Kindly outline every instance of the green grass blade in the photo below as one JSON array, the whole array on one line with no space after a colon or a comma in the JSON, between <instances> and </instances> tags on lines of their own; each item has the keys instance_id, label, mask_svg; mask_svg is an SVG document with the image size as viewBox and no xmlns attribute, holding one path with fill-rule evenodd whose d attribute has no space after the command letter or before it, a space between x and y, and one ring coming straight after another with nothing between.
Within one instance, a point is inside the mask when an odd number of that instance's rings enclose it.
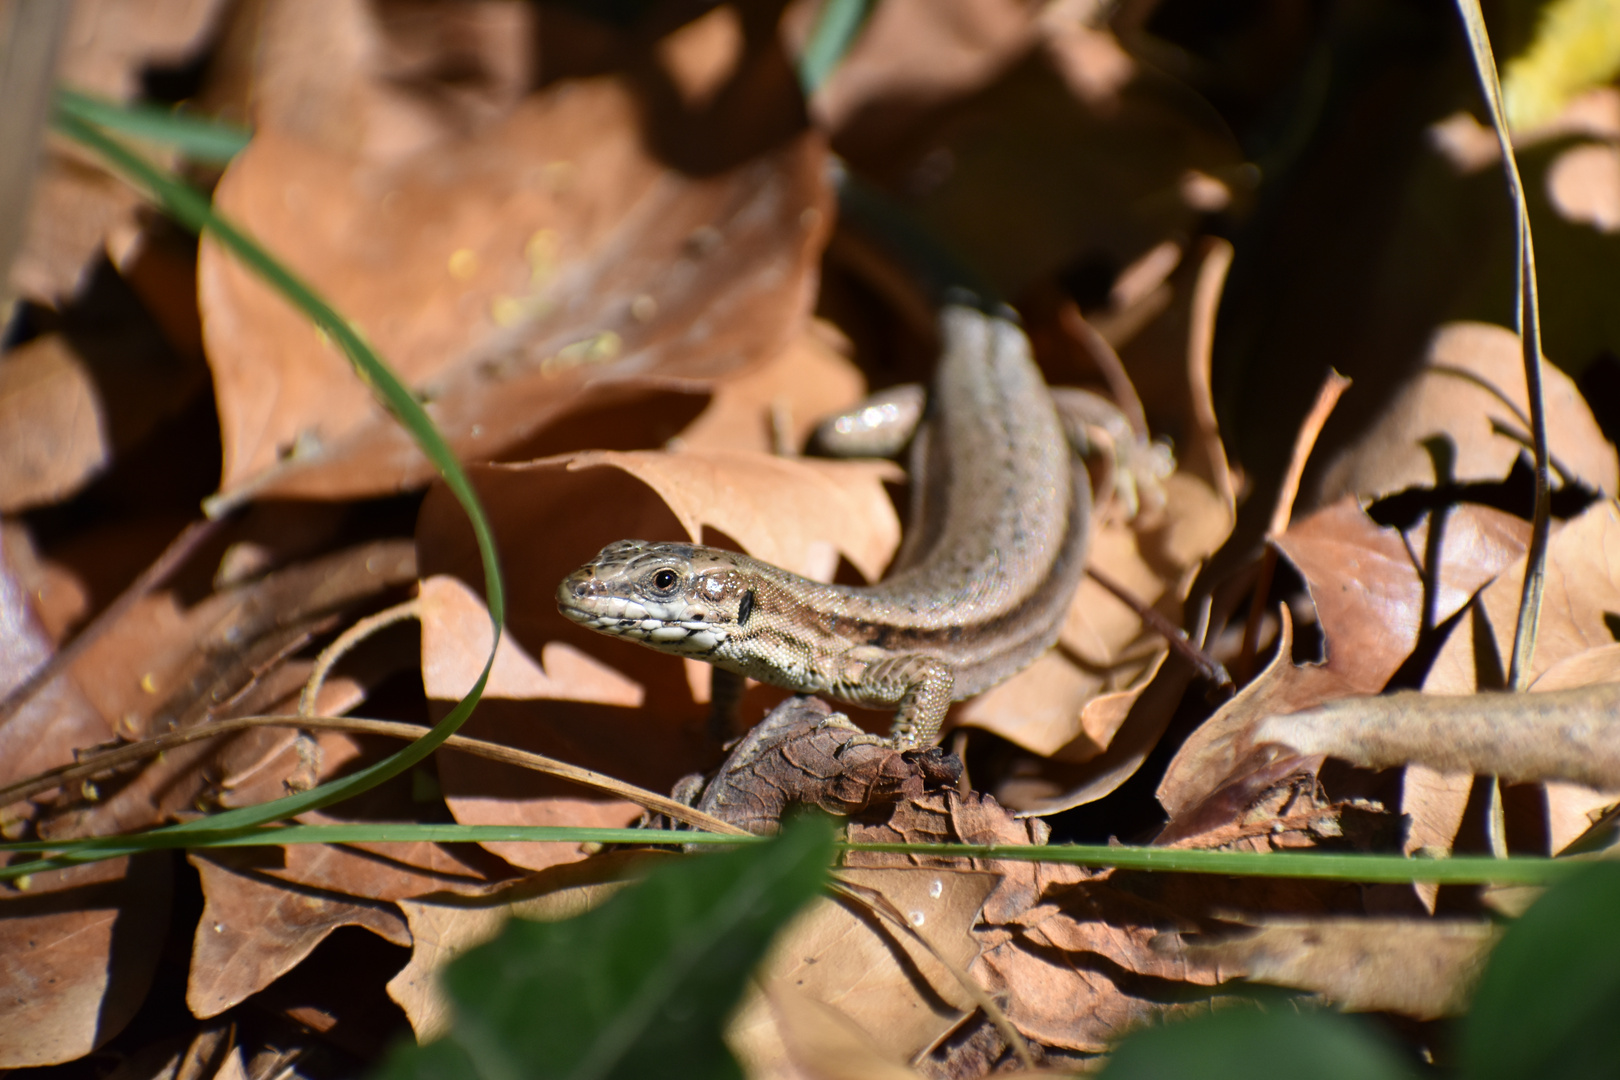
<instances>
[{"instance_id":1,"label":"green grass blade","mask_svg":"<svg viewBox=\"0 0 1620 1080\"><path fill-rule=\"evenodd\" d=\"M1545 577L1545 564L1550 527L1550 467L1544 400L1540 319L1536 266L1528 206L1507 123L1504 102L1494 57L1478 0L1456 0L1473 62L1500 149L1515 220L1518 245L1517 274L1517 326L1522 342L1535 470L1535 500L1531 534L1507 687L1516 691L1527 688L1539 626Z\"/></svg>"},{"instance_id":2,"label":"green grass blade","mask_svg":"<svg viewBox=\"0 0 1620 1080\"><path fill-rule=\"evenodd\" d=\"M253 136L246 128L150 105L125 105L91 96L68 88L59 88L55 94L58 113L141 140L172 145L186 157L197 162L223 165L244 148Z\"/></svg>"},{"instance_id":3,"label":"green grass blade","mask_svg":"<svg viewBox=\"0 0 1620 1080\"><path fill-rule=\"evenodd\" d=\"M806 97L813 94L839 64L855 41L870 12L873 0L823 0L808 42L799 64L799 81Z\"/></svg>"},{"instance_id":4,"label":"green grass blade","mask_svg":"<svg viewBox=\"0 0 1620 1080\"><path fill-rule=\"evenodd\" d=\"M487 682L505 619L505 597L492 530L467 476L419 402L364 341L360 334L308 285L233 224L215 212L206 197L160 169L76 114L60 111L54 124L59 132L97 152L119 174L146 192L177 221L195 231L207 233L251 268L331 337L384 406L412 435L464 509L472 523L484 570L486 604L492 620L493 640L490 656L472 689L431 732L392 755L348 777L263 804L230 811L144 834L143 838L246 827L276 821L339 802L396 776L422 760L458 729L475 708ZM127 853L131 849L84 846L41 861L40 870Z\"/></svg>"},{"instance_id":5,"label":"green grass blade","mask_svg":"<svg viewBox=\"0 0 1620 1080\"><path fill-rule=\"evenodd\" d=\"M392 1080L432 1076L463 1077L469 1060L481 1078L525 1077L582 1080L653 1077L700 1080L743 1076L721 1037L725 1022L777 931L823 888L834 851L832 822L820 815L791 821L777 839L721 856L685 860L659 868L588 913L560 922L509 921L500 937L453 960L440 977L454 1004L454 1021L446 1038L461 1054L437 1047L400 1047L381 1075Z\"/></svg>"},{"instance_id":6,"label":"green grass blade","mask_svg":"<svg viewBox=\"0 0 1620 1080\"><path fill-rule=\"evenodd\" d=\"M1008 846L893 844L841 844L843 850L946 857L1065 863L1130 870L1379 883L1435 882L1445 884L1495 883L1545 885L1579 874L1585 863L1577 860L1524 857L1461 856L1438 859L1352 853L1259 853L1092 845ZM161 848L275 846L310 843L330 844L423 841L441 843L535 842L738 845L758 842L758 838L685 831L556 826L508 826L410 823L358 823L220 828L220 816L200 820L190 831L162 830L141 834L76 841L29 841L0 843L0 851L51 854L69 848L81 854L108 857ZM47 858L0 868L0 880L56 868Z\"/></svg>"}]
</instances>

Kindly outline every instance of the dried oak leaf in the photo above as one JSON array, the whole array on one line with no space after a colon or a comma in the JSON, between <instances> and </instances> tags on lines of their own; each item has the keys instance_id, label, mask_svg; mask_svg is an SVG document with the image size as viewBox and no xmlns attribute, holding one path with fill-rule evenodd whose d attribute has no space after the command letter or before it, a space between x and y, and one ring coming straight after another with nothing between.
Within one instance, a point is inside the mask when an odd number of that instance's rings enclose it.
<instances>
[{"instance_id":1,"label":"dried oak leaf","mask_svg":"<svg viewBox=\"0 0 1620 1080\"><path fill-rule=\"evenodd\" d=\"M407 946L411 943L405 921L393 905L305 887L289 888L286 883L254 874L249 866L234 866L210 857L193 855L190 860L199 872L206 902L195 932L186 1005L201 1019L215 1016L269 985L305 959L332 931L343 925L363 926L396 945Z\"/></svg>"},{"instance_id":2,"label":"dried oak leaf","mask_svg":"<svg viewBox=\"0 0 1620 1080\"><path fill-rule=\"evenodd\" d=\"M191 856L200 874L206 904L195 935L187 994L189 1007L199 1016L212 1016L255 994L302 962L332 931L343 925L363 926L396 945L411 945L410 936L393 901L429 894L477 892L511 872L478 849L453 848L427 842L291 845L284 849L221 851ZM247 760L248 777L227 775L220 784L240 801L254 802L284 794L288 778L307 770L301 786L313 786L375 760L393 746L362 748L351 734L322 731L305 746L285 745ZM397 821L418 815L405 782L395 781L342 803L343 821ZM303 824L333 823L339 819L318 811L297 818ZM333 703L321 702L320 711L329 715ZM275 711L284 713L297 706L291 701Z\"/></svg>"},{"instance_id":3,"label":"dried oak leaf","mask_svg":"<svg viewBox=\"0 0 1620 1080\"><path fill-rule=\"evenodd\" d=\"M586 390L641 380L710 379L774 354L796 334L813 295L817 261L831 213L819 140L804 134L715 177L683 176L648 155L631 94L617 81L560 83L525 101L498 125L452 146L390 164L374 164L266 130L232 163L215 200L335 303L423 398L438 427L462 459L528 456L522 444L579 404ZM205 241L199 267L199 292L225 443L224 492L340 497L389 491L425 482L432 468L308 322L214 244Z\"/></svg>"},{"instance_id":4,"label":"dried oak leaf","mask_svg":"<svg viewBox=\"0 0 1620 1080\"><path fill-rule=\"evenodd\" d=\"M470 474L491 519L507 580L508 618L491 683L465 732L569 761L654 790L667 791L680 776L714 765L719 753L706 736L708 665L678 660L585 630L557 613L554 590L561 579L611 541L625 538L698 540L708 526L759 557L812 576L830 577L840 556L873 577L898 543L898 523L880 481L895 470L882 462L824 462L722 451L662 453L592 452L520 465L476 467ZM417 532L423 571L423 678L430 700L455 701L471 686L489 654L489 617L470 587L482 584L480 565L465 518L446 490L435 486L424 504ZM450 753L441 756L440 778L453 813L463 822L624 825L640 815L639 807L481 759ZM505 858L535 870L580 855L576 845L492 845ZM760 715L762 702L782 693L744 699L744 720Z\"/></svg>"},{"instance_id":5,"label":"dried oak leaf","mask_svg":"<svg viewBox=\"0 0 1620 1080\"><path fill-rule=\"evenodd\" d=\"M1503 479L1529 445L1522 349L1517 335L1505 328L1479 323L1449 323L1436 331L1428 346L1424 365L1358 440L1334 459L1322 478L1319 497L1325 502L1348 494L1369 501L1407 489ZM1616 449L1605 439L1573 380L1548 363L1543 370L1549 447L1558 483L1577 483L1612 496L1618 489Z\"/></svg>"},{"instance_id":6,"label":"dried oak leaf","mask_svg":"<svg viewBox=\"0 0 1620 1080\"><path fill-rule=\"evenodd\" d=\"M1534 659L1529 673L1532 684L1559 663L1573 656L1616 641L1611 615L1620 609L1620 517L1620 505L1611 500L1599 500L1574 519L1560 525L1549 539L1542 613ZM1451 694L1498 688L1502 682L1491 683L1491 673L1505 673L1511 652L1525 563L1522 556L1481 592L1477 601L1479 618L1464 618L1438 654L1423 687L1427 692Z\"/></svg>"}]
</instances>

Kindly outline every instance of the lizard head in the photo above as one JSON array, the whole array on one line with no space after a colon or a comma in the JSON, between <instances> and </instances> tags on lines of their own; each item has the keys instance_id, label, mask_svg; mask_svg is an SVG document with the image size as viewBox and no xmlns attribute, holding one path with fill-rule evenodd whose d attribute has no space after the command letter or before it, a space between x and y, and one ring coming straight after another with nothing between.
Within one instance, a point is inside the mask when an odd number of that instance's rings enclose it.
<instances>
[{"instance_id":1,"label":"lizard head","mask_svg":"<svg viewBox=\"0 0 1620 1080\"><path fill-rule=\"evenodd\" d=\"M754 594L739 566L740 555L718 549L689 544L623 540L610 545L560 583L556 595L559 609L566 617L596 631L635 640L664 652L710 659L730 635L746 625L754 607Z\"/></svg>"}]
</instances>

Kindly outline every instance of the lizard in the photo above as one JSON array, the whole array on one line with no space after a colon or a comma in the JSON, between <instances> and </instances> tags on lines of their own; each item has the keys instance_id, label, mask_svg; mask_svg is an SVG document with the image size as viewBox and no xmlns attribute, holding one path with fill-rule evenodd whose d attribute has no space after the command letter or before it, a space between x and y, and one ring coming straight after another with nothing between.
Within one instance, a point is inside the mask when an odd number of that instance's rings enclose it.
<instances>
[{"instance_id":1,"label":"lizard","mask_svg":"<svg viewBox=\"0 0 1620 1080\"><path fill-rule=\"evenodd\" d=\"M858 705L896 709L889 738L861 737L908 751L934 744L950 704L985 691L1026 667L1055 642L1084 569L1091 514L1090 476L1072 453L1057 409L1012 312L949 302L939 313L941 351L922 424L912 441L913 511L909 533L892 573L873 586L819 583L733 551L686 543L623 540L609 545L559 584L556 595L561 614L591 629L636 641L663 652L705 660L722 671Z\"/></svg>"}]
</instances>

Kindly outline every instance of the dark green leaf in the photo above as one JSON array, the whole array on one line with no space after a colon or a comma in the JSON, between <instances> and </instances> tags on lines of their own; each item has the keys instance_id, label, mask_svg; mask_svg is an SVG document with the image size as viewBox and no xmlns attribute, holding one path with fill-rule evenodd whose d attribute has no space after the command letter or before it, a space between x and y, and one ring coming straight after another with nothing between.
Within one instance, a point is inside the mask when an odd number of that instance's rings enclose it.
<instances>
[{"instance_id":1,"label":"dark green leaf","mask_svg":"<svg viewBox=\"0 0 1620 1080\"><path fill-rule=\"evenodd\" d=\"M1620 893L1620 864L1602 861L1550 889L1508 931L1492 955L1470 1013L1463 1023L1461 1054L1467 1076L1478 1079L1541 1076L1572 1078L1613 1076L1620 1067Z\"/></svg>"},{"instance_id":2,"label":"dark green leaf","mask_svg":"<svg viewBox=\"0 0 1620 1080\"><path fill-rule=\"evenodd\" d=\"M1256 1077L1298 1076L1318 1080L1381 1080L1414 1075L1397 1053L1362 1020L1329 1011L1296 1011L1284 1004L1266 1012L1247 1007L1230 1007L1214 1014L1141 1031L1122 1042L1103 1074L1106 1080L1157 1080L1168 1077L1195 1077L1199 1080L1251 1080Z\"/></svg>"},{"instance_id":3,"label":"dark green leaf","mask_svg":"<svg viewBox=\"0 0 1620 1080\"><path fill-rule=\"evenodd\" d=\"M456 1008L450 1041L477 1066L470 1074L459 1056L435 1043L426 1049L432 1062L417 1059L412 1050L395 1054L385 1075L389 1079L478 1076L488 1080L511 1078L734 1078L742 1075L722 1040L723 1025L777 930L822 888L833 853L833 826L820 816L791 823L777 840L725 854L696 856L658 870L588 914L557 923L511 921L497 939L469 952L448 966L442 978Z\"/></svg>"}]
</instances>

